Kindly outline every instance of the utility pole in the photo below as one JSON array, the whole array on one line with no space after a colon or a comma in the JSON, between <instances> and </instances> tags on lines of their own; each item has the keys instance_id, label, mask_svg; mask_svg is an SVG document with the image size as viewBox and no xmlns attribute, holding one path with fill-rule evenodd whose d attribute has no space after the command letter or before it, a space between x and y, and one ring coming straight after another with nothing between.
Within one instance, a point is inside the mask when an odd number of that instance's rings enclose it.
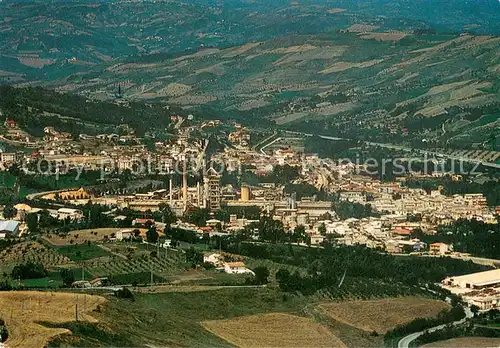
<instances>
[{"instance_id":1,"label":"utility pole","mask_svg":"<svg viewBox=\"0 0 500 348\"><path fill-rule=\"evenodd\" d=\"M153 286L153 262L151 258L150 259L151 263L151 267L150 280L151 286Z\"/></svg>"},{"instance_id":2,"label":"utility pole","mask_svg":"<svg viewBox=\"0 0 500 348\"><path fill-rule=\"evenodd\" d=\"M78 295L76 295L75 313L75 321L76 321L80 320L78 318Z\"/></svg>"}]
</instances>

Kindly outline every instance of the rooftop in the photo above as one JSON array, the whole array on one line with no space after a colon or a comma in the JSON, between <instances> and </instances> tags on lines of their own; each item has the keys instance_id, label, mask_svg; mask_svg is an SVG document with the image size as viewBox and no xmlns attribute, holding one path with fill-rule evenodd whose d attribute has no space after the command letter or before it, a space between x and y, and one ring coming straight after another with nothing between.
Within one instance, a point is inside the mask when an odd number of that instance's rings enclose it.
<instances>
[{"instance_id":1,"label":"rooftop","mask_svg":"<svg viewBox=\"0 0 500 348\"><path fill-rule=\"evenodd\" d=\"M495 269L493 270L487 271L470 274L461 276L453 277L451 278L455 281L465 282L480 286L485 284L489 284L500 283L500 269Z\"/></svg>"}]
</instances>

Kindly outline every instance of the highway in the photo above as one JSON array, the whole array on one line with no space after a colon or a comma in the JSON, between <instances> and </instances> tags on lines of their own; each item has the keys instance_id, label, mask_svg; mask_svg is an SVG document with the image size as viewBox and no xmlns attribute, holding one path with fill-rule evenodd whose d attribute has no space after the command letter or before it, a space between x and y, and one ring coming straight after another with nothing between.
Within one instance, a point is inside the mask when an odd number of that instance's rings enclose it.
<instances>
[{"instance_id":1,"label":"highway","mask_svg":"<svg viewBox=\"0 0 500 348\"><path fill-rule=\"evenodd\" d=\"M398 348L409 348L410 344L416 339L427 331L429 332L433 332L442 329L448 325L449 324L444 324L442 325L436 326L420 332L413 333L404 337L399 340L398 344ZM470 308L466 307L464 307L464 309L466 316L462 319L458 321L451 323L453 325L458 325L463 323L468 319L473 317L473 313L471 312Z\"/></svg>"}]
</instances>

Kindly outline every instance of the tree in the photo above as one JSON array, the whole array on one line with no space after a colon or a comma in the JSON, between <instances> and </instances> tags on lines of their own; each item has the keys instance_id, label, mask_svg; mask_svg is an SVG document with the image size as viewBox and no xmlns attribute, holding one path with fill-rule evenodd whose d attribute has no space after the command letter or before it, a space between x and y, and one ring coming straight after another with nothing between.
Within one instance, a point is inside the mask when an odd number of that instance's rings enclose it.
<instances>
[{"instance_id":1,"label":"tree","mask_svg":"<svg viewBox=\"0 0 500 348\"><path fill-rule=\"evenodd\" d=\"M166 231L170 231L171 227L170 227L173 222L174 224L177 220L177 218L175 214L172 210L169 205L165 204L160 204L159 209L159 211L161 215L161 221L166 224Z\"/></svg>"},{"instance_id":2,"label":"tree","mask_svg":"<svg viewBox=\"0 0 500 348\"><path fill-rule=\"evenodd\" d=\"M255 274L254 283L257 285L263 285L268 283L269 282L268 278L270 274L270 273L267 267L263 266L258 266L260 267L257 267L253 270Z\"/></svg>"},{"instance_id":3,"label":"tree","mask_svg":"<svg viewBox=\"0 0 500 348\"><path fill-rule=\"evenodd\" d=\"M147 242L151 243L155 243L158 241L159 235L154 225L151 225L147 231L146 234L146 238Z\"/></svg>"},{"instance_id":4,"label":"tree","mask_svg":"<svg viewBox=\"0 0 500 348\"><path fill-rule=\"evenodd\" d=\"M208 209L196 209L189 212L185 213L183 217L184 221L195 224L197 226L205 226L206 222L209 218L210 217L210 213Z\"/></svg>"},{"instance_id":5,"label":"tree","mask_svg":"<svg viewBox=\"0 0 500 348\"><path fill-rule=\"evenodd\" d=\"M62 269L60 272L61 277L65 286L68 287L74 282L74 273L69 269Z\"/></svg>"},{"instance_id":6,"label":"tree","mask_svg":"<svg viewBox=\"0 0 500 348\"><path fill-rule=\"evenodd\" d=\"M196 268L199 265L203 263L203 254L200 252L194 249L194 247L192 247L187 250L185 255L186 257L186 261L191 264L192 268Z\"/></svg>"},{"instance_id":7,"label":"tree","mask_svg":"<svg viewBox=\"0 0 500 348\"><path fill-rule=\"evenodd\" d=\"M124 287L123 288L116 291L115 290L115 295L117 298L128 299L134 301L134 296L133 294L128 288Z\"/></svg>"},{"instance_id":8,"label":"tree","mask_svg":"<svg viewBox=\"0 0 500 348\"><path fill-rule=\"evenodd\" d=\"M27 215L26 216L26 223L30 232L33 233L39 232L38 220L38 216L36 213L32 213Z\"/></svg>"},{"instance_id":9,"label":"tree","mask_svg":"<svg viewBox=\"0 0 500 348\"><path fill-rule=\"evenodd\" d=\"M1 326L0 327L0 342L5 342L8 338L9 337L7 328L3 325Z\"/></svg>"},{"instance_id":10,"label":"tree","mask_svg":"<svg viewBox=\"0 0 500 348\"><path fill-rule=\"evenodd\" d=\"M326 234L326 227L324 223L321 223L320 227L319 225L318 228L318 232L321 234L319 235L325 236Z\"/></svg>"},{"instance_id":11,"label":"tree","mask_svg":"<svg viewBox=\"0 0 500 348\"><path fill-rule=\"evenodd\" d=\"M276 274L276 279L280 285L280 288L283 281L283 283L287 282L290 277L290 273L287 269L281 268L280 268Z\"/></svg>"},{"instance_id":12,"label":"tree","mask_svg":"<svg viewBox=\"0 0 500 348\"><path fill-rule=\"evenodd\" d=\"M479 307L475 305L472 305L470 308L471 312L475 315L473 316L477 316L477 315L479 312Z\"/></svg>"},{"instance_id":13,"label":"tree","mask_svg":"<svg viewBox=\"0 0 500 348\"><path fill-rule=\"evenodd\" d=\"M297 243L298 244L302 242L307 242L307 241L308 236L303 225L296 226L291 236L291 242Z\"/></svg>"},{"instance_id":14,"label":"tree","mask_svg":"<svg viewBox=\"0 0 500 348\"><path fill-rule=\"evenodd\" d=\"M47 271L41 263L35 263L29 260L27 263L14 266L11 273L11 277L14 279L28 279L43 278L47 276Z\"/></svg>"},{"instance_id":15,"label":"tree","mask_svg":"<svg viewBox=\"0 0 500 348\"><path fill-rule=\"evenodd\" d=\"M282 222L273 219L268 217L263 217L259 222L258 227L259 233L259 237L261 240L268 241L274 243L285 242L287 235L284 229Z\"/></svg>"},{"instance_id":16,"label":"tree","mask_svg":"<svg viewBox=\"0 0 500 348\"><path fill-rule=\"evenodd\" d=\"M3 213L4 218L6 219L10 219L14 218L17 214L17 209L10 205L6 205L8 206L5 206Z\"/></svg>"}]
</instances>

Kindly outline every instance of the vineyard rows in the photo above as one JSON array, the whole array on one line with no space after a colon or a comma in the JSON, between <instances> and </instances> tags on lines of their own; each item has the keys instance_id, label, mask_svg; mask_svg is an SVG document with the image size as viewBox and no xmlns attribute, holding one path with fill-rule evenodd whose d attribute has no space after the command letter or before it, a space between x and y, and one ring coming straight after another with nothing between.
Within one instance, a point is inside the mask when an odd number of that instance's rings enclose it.
<instances>
[{"instance_id":1,"label":"vineyard rows","mask_svg":"<svg viewBox=\"0 0 500 348\"><path fill-rule=\"evenodd\" d=\"M105 263L98 263L88 266L87 269L93 276L108 276L120 274L149 272L152 267L155 272L168 272L180 270L182 267L179 261L176 259L160 257L153 257L152 262L148 259L138 258L130 260L126 260L116 257Z\"/></svg>"}]
</instances>

